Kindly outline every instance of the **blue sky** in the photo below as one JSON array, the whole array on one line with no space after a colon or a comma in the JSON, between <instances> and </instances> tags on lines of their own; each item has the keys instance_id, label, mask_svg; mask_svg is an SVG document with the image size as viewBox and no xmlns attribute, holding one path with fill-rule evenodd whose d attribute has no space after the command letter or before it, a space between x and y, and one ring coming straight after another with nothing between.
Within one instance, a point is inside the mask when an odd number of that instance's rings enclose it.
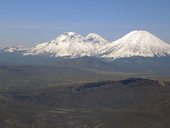
<instances>
[{"instance_id":1,"label":"blue sky","mask_svg":"<svg viewBox=\"0 0 170 128\"><path fill-rule=\"evenodd\" d=\"M91 32L94 32L104 37L110 41L116 40L122 36L133 30L146 30L151 32L166 42L170 43L170 0L0 0L0 47L15 45L31 46L39 43L48 41L65 32L72 31L80 33L78 34L86 35Z\"/></svg>"}]
</instances>

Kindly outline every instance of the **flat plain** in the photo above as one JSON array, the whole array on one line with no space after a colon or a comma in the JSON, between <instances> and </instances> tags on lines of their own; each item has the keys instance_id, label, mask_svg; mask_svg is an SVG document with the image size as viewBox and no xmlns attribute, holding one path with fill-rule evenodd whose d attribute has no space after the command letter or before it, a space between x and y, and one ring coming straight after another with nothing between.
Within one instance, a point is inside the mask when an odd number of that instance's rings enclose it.
<instances>
[{"instance_id":1,"label":"flat plain","mask_svg":"<svg viewBox=\"0 0 170 128\"><path fill-rule=\"evenodd\" d=\"M170 78L166 76L149 75L133 73L124 73L100 70L92 68L68 66L36 66L6 65L2 65L0 69L0 127L5 128L80 128L111 128L115 127L118 128L169 128L170 126L169 119L170 121Z\"/></svg>"}]
</instances>

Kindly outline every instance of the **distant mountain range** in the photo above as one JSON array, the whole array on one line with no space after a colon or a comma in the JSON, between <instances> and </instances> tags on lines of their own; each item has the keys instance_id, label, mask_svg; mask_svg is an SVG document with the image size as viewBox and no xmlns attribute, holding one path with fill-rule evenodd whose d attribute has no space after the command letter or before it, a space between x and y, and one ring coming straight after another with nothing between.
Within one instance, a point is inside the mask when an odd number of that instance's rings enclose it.
<instances>
[{"instance_id":1,"label":"distant mountain range","mask_svg":"<svg viewBox=\"0 0 170 128\"><path fill-rule=\"evenodd\" d=\"M13 53L20 54L26 56L34 56L39 55L43 56L43 55L47 56L56 57L67 57L74 58L87 56L92 57L106 58L113 59L119 58L138 57L153 57L170 56L170 45L161 40L152 34L146 31L132 31L120 39L117 40L113 42L110 42L98 35L94 33L92 33L85 37L73 32L68 32L63 34L59 36L55 39L51 41L44 43L39 44L31 48L13 47L8 47L4 49L3 48L3 52L8 53Z\"/></svg>"}]
</instances>

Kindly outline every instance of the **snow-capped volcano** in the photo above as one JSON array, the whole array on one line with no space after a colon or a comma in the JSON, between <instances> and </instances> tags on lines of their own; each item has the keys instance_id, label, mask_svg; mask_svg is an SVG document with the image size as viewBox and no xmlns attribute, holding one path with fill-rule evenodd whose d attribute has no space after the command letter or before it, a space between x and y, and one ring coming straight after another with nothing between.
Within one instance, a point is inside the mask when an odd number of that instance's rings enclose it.
<instances>
[{"instance_id":1,"label":"snow-capped volcano","mask_svg":"<svg viewBox=\"0 0 170 128\"><path fill-rule=\"evenodd\" d=\"M61 35L55 39L49 42L45 43L44 43L37 45L28 51L25 55L33 55L46 54L57 57L60 56L67 56L74 57L89 56L94 55L96 53L94 44L93 44L89 42L82 36L76 33L72 32L68 32Z\"/></svg>"},{"instance_id":2,"label":"snow-capped volcano","mask_svg":"<svg viewBox=\"0 0 170 128\"><path fill-rule=\"evenodd\" d=\"M21 53L24 55L47 55L55 57L74 57L91 56L107 58L123 58L136 56L147 57L162 56L166 56L166 55L170 56L170 45L161 40L152 34L146 31L133 31L131 32L120 39L111 43L106 40L100 36L94 33L92 33L85 37L73 32L67 32L59 36L53 40L45 43L39 44L29 49L17 48L7 48L3 51L10 53L16 52Z\"/></svg>"},{"instance_id":3,"label":"snow-capped volcano","mask_svg":"<svg viewBox=\"0 0 170 128\"><path fill-rule=\"evenodd\" d=\"M120 39L108 45L106 52L103 56L103 57L114 58L119 58L136 56L149 57L159 56L163 56L170 55L170 45L161 40L152 34L146 31L133 31L131 32Z\"/></svg>"}]
</instances>

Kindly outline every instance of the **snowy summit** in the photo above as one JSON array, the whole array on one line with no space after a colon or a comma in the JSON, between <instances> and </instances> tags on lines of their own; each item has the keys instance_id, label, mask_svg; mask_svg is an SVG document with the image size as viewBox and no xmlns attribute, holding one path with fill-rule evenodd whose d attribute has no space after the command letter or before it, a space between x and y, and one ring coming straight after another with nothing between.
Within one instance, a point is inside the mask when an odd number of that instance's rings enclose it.
<instances>
[{"instance_id":1,"label":"snowy summit","mask_svg":"<svg viewBox=\"0 0 170 128\"><path fill-rule=\"evenodd\" d=\"M105 57L114 58L118 58L135 56L150 57L159 56L163 56L170 55L170 45L161 40L152 34L146 31L132 31L120 39L119 39L108 46L107 52L108 53L103 56Z\"/></svg>"}]
</instances>

